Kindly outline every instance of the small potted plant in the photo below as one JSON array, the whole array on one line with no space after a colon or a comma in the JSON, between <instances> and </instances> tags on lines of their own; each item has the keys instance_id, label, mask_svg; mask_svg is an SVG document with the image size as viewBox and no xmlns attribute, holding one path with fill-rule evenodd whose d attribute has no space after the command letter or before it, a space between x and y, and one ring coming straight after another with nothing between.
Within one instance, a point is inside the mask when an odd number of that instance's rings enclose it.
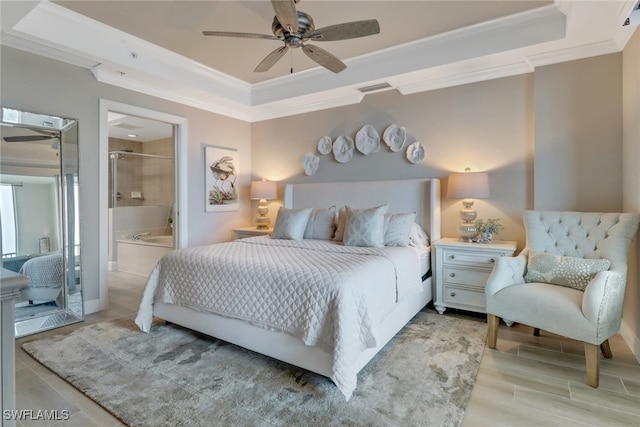
<instances>
[{"instance_id":1,"label":"small potted plant","mask_svg":"<svg viewBox=\"0 0 640 427\"><path fill-rule=\"evenodd\" d=\"M498 222L501 221L497 218L491 218L485 221L482 219L476 220L475 224L478 232L479 232L477 240L480 243L488 243L492 241L494 234L498 234L505 227Z\"/></svg>"}]
</instances>

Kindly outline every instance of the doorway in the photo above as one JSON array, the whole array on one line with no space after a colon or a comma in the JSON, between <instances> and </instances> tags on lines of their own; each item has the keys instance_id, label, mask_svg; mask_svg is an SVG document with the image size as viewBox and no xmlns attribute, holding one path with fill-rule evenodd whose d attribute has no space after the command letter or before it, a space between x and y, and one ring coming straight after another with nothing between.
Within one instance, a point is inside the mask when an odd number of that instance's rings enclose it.
<instances>
[{"instance_id":1,"label":"doorway","mask_svg":"<svg viewBox=\"0 0 640 427\"><path fill-rule=\"evenodd\" d=\"M187 237L186 220L186 179L184 175L186 156L186 118L106 100L100 101L100 241L100 265L99 306L89 308L88 313L108 308L108 270L117 268L118 239L124 243L139 242L139 247L128 245L119 248L123 251L134 249L150 249L155 252L186 246ZM133 175L141 172L146 168L151 171L164 169L157 163L171 162L173 172L170 183L163 176L165 191L143 183L144 178ZM155 149L150 145L145 148L145 142L135 142L136 137L141 139L144 126L155 129L159 134L146 137L148 143L159 142ZM140 244L141 239L153 240L157 240L148 244ZM173 195L168 199L160 194L169 192ZM132 259L128 253L119 259ZM135 274L147 274L141 270ZM123 268L138 268L130 265Z\"/></svg>"}]
</instances>

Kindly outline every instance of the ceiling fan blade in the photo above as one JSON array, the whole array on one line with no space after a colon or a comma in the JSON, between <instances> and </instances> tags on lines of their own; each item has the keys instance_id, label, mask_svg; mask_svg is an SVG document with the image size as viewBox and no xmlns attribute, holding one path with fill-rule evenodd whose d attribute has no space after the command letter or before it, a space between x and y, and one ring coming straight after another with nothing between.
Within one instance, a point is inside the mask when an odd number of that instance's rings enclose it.
<instances>
[{"instance_id":1,"label":"ceiling fan blade","mask_svg":"<svg viewBox=\"0 0 640 427\"><path fill-rule=\"evenodd\" d=\"M336 57L327 51L316 46L310 45L303 45L302 48L303 52L311 59L320 65L326 68L335 73L339 73L346 68L346 65Z\"/></svg>"},{"instance_id":2,"label":"ceiling fan blade","mask_svg":"<svg viewBox=\"0 0 640 427\"><path fill-rule=\"evenodd\" d=\"M254 72L265 72L269 70L277 62L282 58L289 48L287 46L283 46L273 51L262 60L255 69Z\"/></svg>"},{"instance_id":3,"label":"ceiling fan blade","mask_svg":"<svg viewBox=\"0 0 640 427\"><path fill-rule=\"evenodd\" d=\"M282 27L288 31L293 33L298 31L298 14L296 9L294 0L272 0L271 2L276 16Z\"/></svg>"},{"instance_id":4,"label":"ceiling fan blade","mask_svg":"<svg viewBox=\"0 0 640 427\"><path fill-rule=\"evenodd\" d=\"M239 38L250 38L261 39L280 40L284 39L273 35L269 35L250 33L231 32L219 31L202 31L203 35L208 36L234 37Z\"/></svg>"},{"instance_id":5,"label":"ceiling fan blade","mask_svg":"<svg viewBox=\"0 0 640 427\"><path fill-rule=\"evenodd\" d=\"M54 136L36 135L25 135L23 136L7 136L2 138L7 142L37 142L49 140L54 139Z\"/></svg>"},{"instance_id":6,"label":"ceiling fan blade","mask_svg":"<svg viewBox=\"0 0 640 427\"><path fill-rule=\"evenodd\" d=\"M305 36L305 39L316 41L331 41L351 39L378 34L380 31L379 23L376 19L370 20L355 21L333 25L317 29Z\"/></svg>"}]
</instances>

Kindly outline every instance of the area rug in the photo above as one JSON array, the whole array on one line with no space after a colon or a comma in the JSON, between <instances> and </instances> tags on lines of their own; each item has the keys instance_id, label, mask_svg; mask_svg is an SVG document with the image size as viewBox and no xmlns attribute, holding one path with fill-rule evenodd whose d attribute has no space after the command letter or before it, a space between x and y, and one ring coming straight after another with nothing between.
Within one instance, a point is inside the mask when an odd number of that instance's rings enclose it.
<instances>
[{"instance_id":1,"label":"area rug","mask_svg":"<svg viewBox=\"0 0 640 427\"><path fill-rule=\"evenodd\" d=\"M358 386L348 402L329 379L228 343L174 325L154 324L149 334L142 333L130 320L104 322L80 328L66 335L60 335L23 344L23 348L37 360L129 426L455 426L460 424L477 374L486 336L486 323L440 315L425 308L358 374Z\"/></svg>"}]
</instances>

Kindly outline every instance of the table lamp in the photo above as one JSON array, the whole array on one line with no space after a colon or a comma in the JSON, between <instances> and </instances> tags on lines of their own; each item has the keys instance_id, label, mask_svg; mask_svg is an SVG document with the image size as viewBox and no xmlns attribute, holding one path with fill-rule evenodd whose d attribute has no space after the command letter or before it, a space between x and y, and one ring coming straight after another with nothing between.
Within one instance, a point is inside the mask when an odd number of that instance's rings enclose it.
<instances>
[{"instance_id":1,"label":"table lamp","mask_svg":"<svg viewBox=\"0 0 640 427\"><path fill-rule=\"evenodd\" d=\"M255 219L257 229L265 229L269 228L270 220L268 216L268 211L267 200L275 199L277 196L277 182L263 180L261 181L254 181L251 183L250 194L250 199L255 200L259 200L258 210L257 211L258 215Z\"/></svg>"},{"instance_id":2,"label":"table lamp","mask_svg":"<svg viewBox=\"0 0 640 427\"><path fill-rule=\"evenodd\" d=\"M474 199L488 198L490 194L489 189L488 174L483 172L478 172L474 173L470 172L470 168L466 168L464 173L453 173L448 176L447 197L451 199L462 199L463 208L460 211L460 218L462 222L458 225L459 241L471 242L478 233L475 223L477 213L473 208Z\"/></svg>"}]
</instances>

